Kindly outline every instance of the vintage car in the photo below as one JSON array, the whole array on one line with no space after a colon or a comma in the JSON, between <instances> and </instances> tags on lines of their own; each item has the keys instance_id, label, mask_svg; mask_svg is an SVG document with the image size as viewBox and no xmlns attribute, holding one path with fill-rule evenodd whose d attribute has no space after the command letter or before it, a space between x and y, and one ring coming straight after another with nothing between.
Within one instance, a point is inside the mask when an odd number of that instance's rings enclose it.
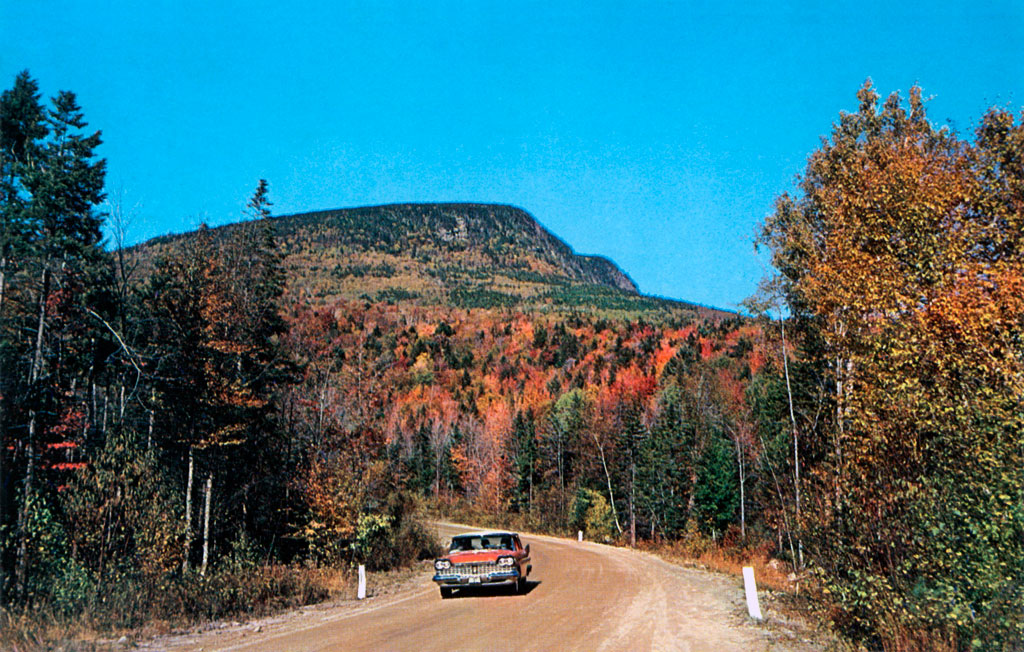
<instances>
[{"instance_id":1,"label":"vintage car","mask_svg":"<svg viewBox=\"0 0 1024 652\"><path fill-rule=\"evenodd\" d=\"M485 532L456 535L452 540L447 555L434 561L435 574L432 580L439 585L442 598L448 598L456 588L474 586L514 585L516 592L524 591L527 577L531 570L529 545L523 546L518 534L510 532Z\"/></svg>"}]
</instances>

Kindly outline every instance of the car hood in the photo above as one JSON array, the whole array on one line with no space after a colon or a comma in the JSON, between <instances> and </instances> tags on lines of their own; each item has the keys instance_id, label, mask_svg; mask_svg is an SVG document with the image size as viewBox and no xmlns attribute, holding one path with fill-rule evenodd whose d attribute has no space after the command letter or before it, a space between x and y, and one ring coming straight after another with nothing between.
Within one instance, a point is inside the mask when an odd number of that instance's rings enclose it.
<instances>
[{"instance_id":1,"label":"car hood","mask_svg":"<svg viewBox=\"0 0 1024 652\"><path fill-rule=\"evenodd\" d=\"M452 553L446 557L454 564L465 563L477 563L492 562L496 560L500 557L509 556L513 556L514 552L506 550L481 550L477 551L468 551Z\"/></svg>"}]
</instances>

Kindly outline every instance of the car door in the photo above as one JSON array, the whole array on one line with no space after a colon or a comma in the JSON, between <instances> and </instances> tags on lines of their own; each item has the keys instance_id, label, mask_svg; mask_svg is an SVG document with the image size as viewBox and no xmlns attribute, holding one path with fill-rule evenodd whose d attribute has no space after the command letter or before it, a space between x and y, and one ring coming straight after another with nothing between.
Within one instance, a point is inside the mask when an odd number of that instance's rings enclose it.
<instances>
[{"instance_id":1,"label":"car door","mask_svg":"<svg viewBox=\"0 0 1024 652\"><path fill-rule=\"evenodd\" d=\"M528 562L530 561L529 552L523 545L518 535L514 535L513 539L516 552L516 556L521 577L526 575Z\"/></svg>"}]
</instances>

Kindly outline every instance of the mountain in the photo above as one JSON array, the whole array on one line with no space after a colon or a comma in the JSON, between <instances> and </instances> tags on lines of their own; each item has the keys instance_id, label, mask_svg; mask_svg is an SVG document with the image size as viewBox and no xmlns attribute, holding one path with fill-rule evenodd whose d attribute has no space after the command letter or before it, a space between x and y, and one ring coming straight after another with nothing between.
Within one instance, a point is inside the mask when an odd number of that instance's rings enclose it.
<instances>
[{"instance_id":1,"label":"mountain","mask_svg":"<svg viewBox=\"0 0 1024 652\"><path fill-rule=\"evenodd\" d=\"M641 295L634 281L611 261L603 257L578 254L525 211L508 205L452 204L400 204L300 213L272 218L285 260L290 293L295 299L323 301L339 298L454 306L464 308L513 308L525 310L586 310L668 317L680 312L700 313L702 317L723 318L734 314L685 303ZM158 237L134 248L145 261L162 254L191 234ZM228 237L241 224L232 224L210 230L214 238Z\"/></svg>"}]
</instances>

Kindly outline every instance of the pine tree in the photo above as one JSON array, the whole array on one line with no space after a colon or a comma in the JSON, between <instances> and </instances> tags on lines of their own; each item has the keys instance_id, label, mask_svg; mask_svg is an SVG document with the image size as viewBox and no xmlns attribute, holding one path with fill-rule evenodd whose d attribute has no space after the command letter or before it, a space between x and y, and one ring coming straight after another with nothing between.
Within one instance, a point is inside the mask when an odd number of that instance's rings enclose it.
<instances>
[{"instance_id":1,"label":"pine tree","mask_svg":"<svg viewBox=\"0 0 1024 652\"><path fill-rule=\"evenodd\" d=\"M650 517L651 538L660 529L662 535L671 536L682 530L685 524L684 506L687 498L687 468L684 462L687 456L684 445L686 425L682 418L681 399L678 387L673 384L663 389L658 402L658 414L648 436L643 441L640 448L637 495L638 509Z\"/></svg>"},{"instance_id":2,"label":"pine tree","mask_svg":"<svg viewBox=\"0 0 1024 652\"><path fill-rule=\"evenodd\" d=\"M525 412L521 411L517 412L513 426L513 433L510 443L512 447L511 456L515 473L515 484L513 492L513 508L518 511L532 511L535 481L537 477L538 449L534 419L532 410L528 408Z\"/></svg>"},{"instance_id":3,"label":"pine tree","mask_svg":"<svg viewBox=\"0 0 1024 652\"><path fill-rule=\"evenodd\" d=\"M25 255L29 236L28 218L25 213L27 201L31 199L25 186L25 175L40 157L42 141L49 134L37 82L30 77L26 70L17 75L13 87L0 94L0 316L2 316L8 272L17 269L17 262Z\"/></svg>"},{"instance_id":4,"label":"pine tree","mask_svg":"<svg viewBox=\"0 0 1024 652\"><path fill-rule=\"evenodd\" d=\"M0 530L9 527L11 497L8 493L10 462L8 458L8 428L11 411L11 397L20 391L18 379L25 376L14 371L26 357L18 328L12 328L17 321L8 318L9 282L21 267L29 248L29 228L26 206L31 198L24 186L24 176L39 155L42 139L48 135L38 85L25 70L17 75L13 88L0 93ZM0 546L0 605L4 602L7 585L8 554L4 548Z\"/></svg>"},{"instance_id":5,"label":"pine tree","mask_svg":"<svg viewBox=\"0 0 1024 652\"><path fill-rule=\"evenodd\" d=\"M578 444L586 422L586 414L589 409L589 403L584 393L578 389L573 389L558 398L548 418L548 425L541 441L544 458L555 466L547 468L545 473L556 476L561 504L561 514L565 514L567 494L567 488L575 475L577 463Z\"/></svg>"},{"instance_id":6,"label":"pine tree","mask_svg":"<svg viewBox=\"0 0 1024 652\"><path fill-rule=\"evenodd\" d=\"M99 131L85 136L86 122L74 94L64 90L55 97L44 119L49 136L38 148L38 159L24 167L21 181L26 199L23 211L29 257L25 267L27 291L35 315L26 321L34 335L24 384L31 399L27 403L27 426L22 444L24 467L17 527L17 547L16 588L19 598L26 598L31 558L30 510L39 504L36 471L39 463L40 435L47 425L46 419L70 419L76 414L70 390L93 356L92 350L100 340L86 315L96 314L96 291L102 289L106 255L100 247L102 215L94 210L104 197L105 160L95 158L95 150L101 143ZM38 284L31 288L31 277L38 278ZM63 427L49 429L54 433L64 431ZM26 145L23 151L35 149Z\"/></svg>"},{"instance_id":7,"label":"pine tree","mask_svg":"<svg viewBox=\"0 0 1024 652\"><path fill-rule=\"evenodd\" d=\"M694 493L695 508L702 528L715 536L721 535L728 526L736 521L736 516L739 504L739 491L736 468L736 460L733 454L731 444L720 431L715 430L711 436L698 464L698 481Z\"/></svg>"},{"instance_id":8,"label":"pine tree","mask_svg":"<svg viewBox=\"0 0 1024 652\"><path fill-rule=\"evenodd\" d=\"M619 428L616 442L619 464L619 472L620 482L625 489L624 496L629 522L630 546L636 546L638 473L641 461L641 452L647 437L646 429L641 419L640 406L631 397L626 399L619 405Z\"/></svg>"}]
</instances>

